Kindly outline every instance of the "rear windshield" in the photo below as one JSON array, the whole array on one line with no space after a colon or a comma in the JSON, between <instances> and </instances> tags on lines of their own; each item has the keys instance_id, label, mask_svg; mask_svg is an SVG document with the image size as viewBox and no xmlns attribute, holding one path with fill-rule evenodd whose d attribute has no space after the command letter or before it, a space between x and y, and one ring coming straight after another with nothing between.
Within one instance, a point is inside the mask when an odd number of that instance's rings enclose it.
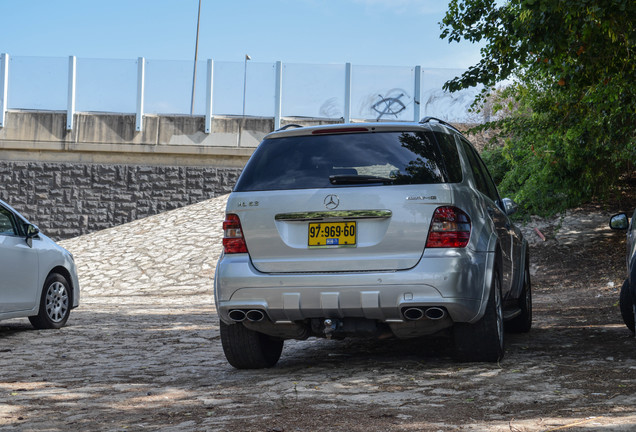
<instances>
[{"instance_id":1,"label":"rear windshield","mask_svg":"<svg viewBox=\"0 0 636 432\"><path fill-rule=\"evenodd\" d=\"M455 140L437 140L431 131L408 132L352 133L348 134L301 136L263 140L246 166L235 187L235 191L281 190L292 189L325 188L378 185L428 184L456 182L462 181L461 168Z\"/></svg>"}]
</instances>

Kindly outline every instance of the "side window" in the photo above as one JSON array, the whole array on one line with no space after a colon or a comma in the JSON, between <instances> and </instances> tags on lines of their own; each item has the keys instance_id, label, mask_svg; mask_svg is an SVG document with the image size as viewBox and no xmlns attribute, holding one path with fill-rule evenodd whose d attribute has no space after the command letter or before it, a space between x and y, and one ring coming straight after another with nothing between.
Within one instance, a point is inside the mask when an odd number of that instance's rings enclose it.
<instances>
[{"instance_id":1,"label":"side window","mask_svg":"<svg viewBox=\"0 0 636 432\"><path fill-rule=\"evenodd\" d=\"M467 156L474 175L477 189L493 200L494 202L498 202L499 198L497 190L483 162L469 142L462 138L460 138L464 151Z\"/></svg>"},{"instance_id":2,"label":"side window","mask_svg":"<svg viewBox=\"0 0 636 432\"><path fill-rule=\"evenodd\" d=\"M458 183L462 181L462 176L461 161L460 163L456 142L453 136L447 133L434 132L438 142L448 177L448 181L451 183Z\"/></svg>"},{"instance_id":3,"label":"side window","mask_svg":"<svg viewBox=\"0 0 636 432\"><path fill-rule=\"evenodd\" d=\"M17 235L16 227L13 216L6 208L0 207L0 235Z\"/></svg>"},{"instance_id":4,"label":"side window","mask_svg":"<svg viewBox=\"0 0 636 432\"><path fill-rule=\"evenodd\" d=\"M476 154L478 160L481 167L488 190L488 195L494 202L498 203L500 199L496 186L485 164L479 155Z\"/></svg>"}]
</instances>

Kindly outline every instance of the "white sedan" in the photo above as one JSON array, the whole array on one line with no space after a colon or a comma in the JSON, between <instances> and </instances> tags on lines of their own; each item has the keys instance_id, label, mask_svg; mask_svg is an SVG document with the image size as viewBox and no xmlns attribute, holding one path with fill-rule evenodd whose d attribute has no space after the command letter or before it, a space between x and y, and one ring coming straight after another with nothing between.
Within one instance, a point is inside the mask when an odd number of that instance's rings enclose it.
<instances>
[{"instance_id":1,"label":"white sedan","mask_svg":"<svg viewBox=\"0 0 636 432\"><path fill-rule=\"evenodd\" d=\"M61 328L67 322L71 310L79 305L80 288L73 256L69 252L41 233L38 229L4 201L0 200L0 320L19 317L28 317L32 325L38 329Z\"/></svg>"}]
</instances>

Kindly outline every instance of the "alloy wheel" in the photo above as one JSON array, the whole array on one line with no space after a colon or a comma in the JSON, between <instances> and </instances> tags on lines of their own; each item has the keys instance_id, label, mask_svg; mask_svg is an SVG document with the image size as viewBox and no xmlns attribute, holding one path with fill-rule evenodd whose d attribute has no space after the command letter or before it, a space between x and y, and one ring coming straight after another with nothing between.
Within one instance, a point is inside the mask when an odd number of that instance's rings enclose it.
<instances>
[{"instance_id":1,"label":"alloy wheel","mask_svg":"<svg viewBox=\"0 0 636 432\"><path fill-rule=\"evenodd\" d=\"M51 284L48 289L46 295L46 311L47 315L51 321L57 323L62 321L66 316L69 306L69 296L65 286L60 282L56 281Z\"/></svg>"}]
</instances>

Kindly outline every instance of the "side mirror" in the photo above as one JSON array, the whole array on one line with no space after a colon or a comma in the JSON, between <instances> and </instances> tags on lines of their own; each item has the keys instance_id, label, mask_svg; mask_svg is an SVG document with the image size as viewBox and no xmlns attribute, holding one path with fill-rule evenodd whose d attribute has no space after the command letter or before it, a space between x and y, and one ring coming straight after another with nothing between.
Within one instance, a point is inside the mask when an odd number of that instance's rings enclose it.
<instances>
[{"instance_id":1,"label":"side mirror","mask_svg":"<svg viewBox=\"0 0 636 432\"><path fill-rule=\"evenodd\" d=\"M623 213L621 213L611 217L610 222L609 224L611 229L620 230L624 230L628 229L629 225L629 221L627 215Z\"/></svg>"},{"instance_id":2,"label":"side mirror","mask_svg":"<svg viewBox=\"0 0 636 432\"><path fill-rule=\"evenodd\" d=\"M518 211L518 206L512 199L508 198L504 198L500 201L502 202L504 212L508 215L512 215Z\"/></svg>"},{"instance_id":3,"label":"side mirror","mask_svg":"<svg viewBox=\"0 0 636 432\"><path fill-rule=\"evenodd\" d=\"M39 228L36 226L32 224L27 224L25 225L26 235L26 242L29 247L32 247L32 239L35 237L39 234Z\"/></svg>"}]
</instances>

